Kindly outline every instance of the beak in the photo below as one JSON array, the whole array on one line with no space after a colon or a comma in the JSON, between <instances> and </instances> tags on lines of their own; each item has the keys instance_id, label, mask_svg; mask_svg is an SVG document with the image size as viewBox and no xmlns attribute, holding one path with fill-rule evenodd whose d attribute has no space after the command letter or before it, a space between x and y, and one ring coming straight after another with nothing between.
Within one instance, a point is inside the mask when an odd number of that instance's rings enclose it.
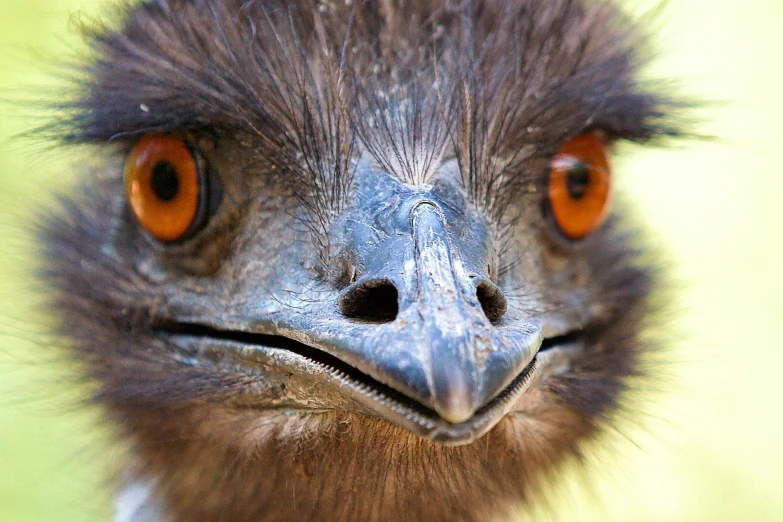
<instances>
[{"instance_id":1,"label":"beak","mask_svg":"<svg viewBox=\"0 0 783 522\"><path fill-rule=\"evenodd\" d=\"M468 422L511 384L533 360L542 342L542 323L532 318L506 320L507 304L503 293L487 275L491 247L486 220L470 210L459 190L452 186L440 185L427 190L405 185L387 176L381 184L375 175L372 183L360 184L357 208L342 222L344 247L360 274L356 281L343 290L338 297L339 317L317 314L297 317L292 329L309 333L307 341L323 346L335 356L436 414L441 420L454 425Z\"/></svg>"},{"instance_id":2,"label":"beak","mask_svg":"<svg viewBox=\"0 0 783 522\"><path fill-rule=\"evenodd\" d=\"M382 418L436 443L466 444L486 433L515 406L519 397L535 382L549 373L563 371L569 359L557 346L541 351L544 327L541 314L508 307L503 291L490 276L494 244L487 219L469 205L459 185L445 179L426 186L409 186L386 174L376 172L356 178L355 200L333 224L331 262L347 268L349 284L338 290L325 280L315 283L304 265L301 271L292 271L290 262L246 268L239 284L234 282L233 301L227 310L205 311L193 317L191 303L182 304L192 315L178 314L177 342L222 364L237 365L258 376L258 399L267 408L350 411ZM269 277L269 271L278 270L279 277ZM261 249L256 258L265 258Z\"/></svg>"}]
</instances>

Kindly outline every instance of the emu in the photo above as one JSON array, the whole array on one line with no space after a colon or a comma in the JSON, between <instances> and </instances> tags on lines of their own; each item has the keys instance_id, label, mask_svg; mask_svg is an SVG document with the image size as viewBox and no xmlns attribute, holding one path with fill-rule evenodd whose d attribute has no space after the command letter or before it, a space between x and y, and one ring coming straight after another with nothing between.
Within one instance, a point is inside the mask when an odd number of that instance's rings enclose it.
<instances>
[{"instance_id":1,"label":"emu","mask_svg":"<svg viewBox=\"0 0 783 522\"><path fill-rule=\"evenodd\" d=\"M349 520L474 521L505 520L541 492L544 478L596 436L621 401L647 347L640 337L656 278L639 240L612 204L611 147L622 140L644 142L680 134L672 120L679 103L639 77L646 43L638 27L607 0L334 0L151 0L125 7L117 24L87 31L92 53L77 75L78 95L64 102L57 127L62 143L94 146L100 165L83 173L77 189L41 229L53 309L76 357L99 389L96 396L133 456L118 496L118 519L178 521Z\"/></svg>"}]
</instances>

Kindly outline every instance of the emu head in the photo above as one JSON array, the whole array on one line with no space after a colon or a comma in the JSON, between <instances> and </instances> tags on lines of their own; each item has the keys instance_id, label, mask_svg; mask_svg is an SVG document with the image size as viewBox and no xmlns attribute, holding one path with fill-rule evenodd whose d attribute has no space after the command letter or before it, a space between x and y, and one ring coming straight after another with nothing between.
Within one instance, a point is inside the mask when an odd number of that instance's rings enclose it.
<instances>
[{"instance_id":1,"label":"emu head","mask_svg":"<svg viewBox=\"0 0 783 522\"><path fill-rule=\"evenodd\" d=\"M84 68L78 97L65 103L64 141L95 146L99 159L44 232L60 327L100 389L98 397L131 449L124 510L174 520L482 520L507 514L536 492L542 476L568 455L574 455L615 407L628 378L638 372L640 320L645 316L650 277L620 215L609 209L612 179L607 152L619 140L643 141L677 132L665 122L674 104L637 80L640 39L636 29L610 2L569 0L397 1L157 0L126 8L117 28L90 31L94 55Z\"/></svg>"}]
</instances>

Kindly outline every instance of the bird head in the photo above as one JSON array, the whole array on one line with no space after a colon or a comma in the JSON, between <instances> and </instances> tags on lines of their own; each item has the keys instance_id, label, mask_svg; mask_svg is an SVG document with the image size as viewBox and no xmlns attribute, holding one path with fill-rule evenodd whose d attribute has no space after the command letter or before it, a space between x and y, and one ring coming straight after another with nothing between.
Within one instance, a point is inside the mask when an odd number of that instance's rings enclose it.
<instances>
[{"instance_id":1,"label":"bird head","mask_svg":"<svg viewBox=\"0 0 783 522\"><path fill-rule=\"evenodd\" d=\"M468 486L475 478L506 501L524 495L538 471L573 453L617 403L645 348L638 338L652 279L622 216L612 209L611 149L620 140L644 141L678 132L666 122L676 104L638 79L641 39L636 28L609 2L546 1L298 2L211 0L159 0L126 8L117 27L91 33L94 56L82 70L78 97L66 102L61 136L66 142L95 145L101 159L45 230L49 270L62 329L100 388L99 397L139 455L138 472L185 511L199 495L193 470L233 469L204 503L263 494L261 487L228 488L250 482L290 498L292 480L250 468L256 462L304 472L314 500L312 480L340 475L340 463L319 470L302 455L334 461L349 453L352 484L370 484L375 468L412 480L384 502L399 503L412 491L435 487L434 495L486 506Z\"/></svg>"}]
</instances>

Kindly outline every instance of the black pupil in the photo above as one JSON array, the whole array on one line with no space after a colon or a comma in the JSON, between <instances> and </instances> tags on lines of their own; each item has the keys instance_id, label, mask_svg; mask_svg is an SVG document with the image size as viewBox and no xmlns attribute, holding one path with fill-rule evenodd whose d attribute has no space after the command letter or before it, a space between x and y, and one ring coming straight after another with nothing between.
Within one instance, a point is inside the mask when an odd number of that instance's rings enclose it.
<instances>
[{"instance_id":1,"label":"black pupil","mask_svg":"<svg viewBox=\"0 0 783 522\"><path fill-rule=\"evenodd\" d=\"M151 187L153 192L161 201L168 202L172 200L177 196L179 189L179 182L177 172L173 165L164 161L155 165L152 172L151 181Z\"/></svg>"},{"instance_id":2,"label":"black pupil","mask_svg":"<svg viewBox=\"0 0 783 522\"><path fill-rule=\"evenodd\" d=\"M588 166L583 162L578 162L569 168L566 181L568 193L572 199L582 199L587 193L590 180L590 172Z\"/></svg>"}]
</instances>

